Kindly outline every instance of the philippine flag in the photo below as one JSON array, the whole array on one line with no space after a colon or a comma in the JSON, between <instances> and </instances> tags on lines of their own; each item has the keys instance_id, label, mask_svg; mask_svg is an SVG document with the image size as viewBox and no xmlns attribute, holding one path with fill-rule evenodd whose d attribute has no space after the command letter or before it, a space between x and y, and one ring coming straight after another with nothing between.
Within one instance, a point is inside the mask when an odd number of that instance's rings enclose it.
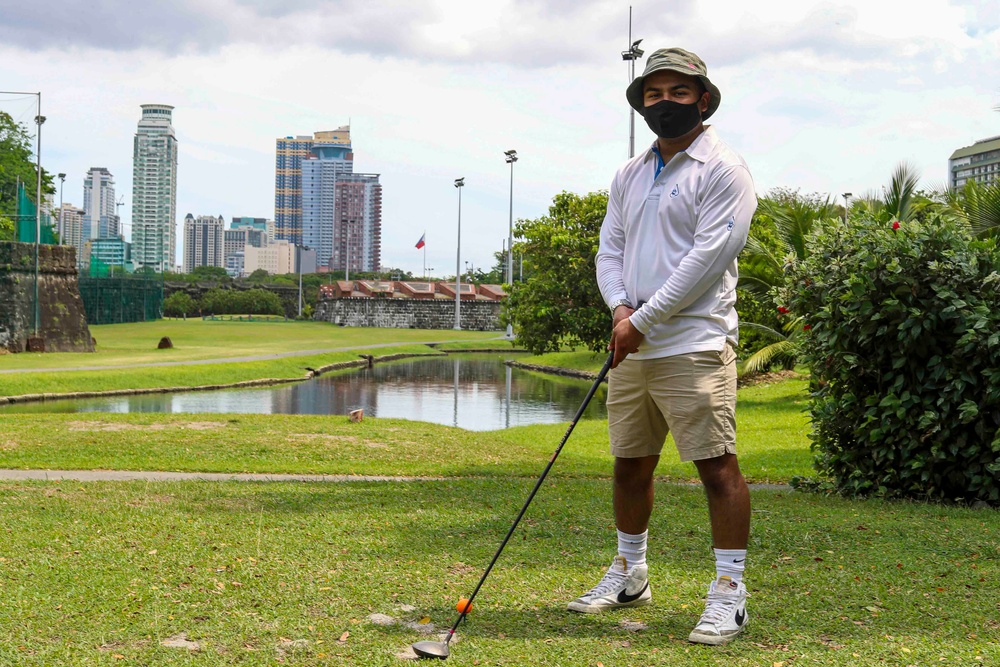
<instances>
[{"instance_id":1,"label":"philippine flag","mask_svg":"<svg viewBox=\"0 0 1000 667\"><path fill-rule=\"evenodd\" d=\"M416 244L415 248L419 249L423 248L425 244L425 232L421 237Z\"/></svg>"}]
</instances>

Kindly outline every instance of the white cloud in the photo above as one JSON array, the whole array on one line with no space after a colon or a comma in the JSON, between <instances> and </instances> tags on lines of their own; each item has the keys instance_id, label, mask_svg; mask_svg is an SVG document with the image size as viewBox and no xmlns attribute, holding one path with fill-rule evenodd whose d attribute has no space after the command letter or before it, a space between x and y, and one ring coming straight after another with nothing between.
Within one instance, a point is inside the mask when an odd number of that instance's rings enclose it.
<instances>
[{"instance_id":1,"label":"white cloud","mask_svg":"<svg viewBox=\"0 0 1000 667\"><path fill-rule=\"evenodd\" d=\"M10 89L43 90L43 158L49 170L67 172L66 201L81 200L83 172L95 164L110 168L130 214L132 141L142 102L173 103L180 146L178 213L273 216L274 138L352 124L357 170L380 173L384 189L383 263L420 272L423 254L412 247L426 228L429 264L444 274L455 264L456 196L451 180L463 175L463 258L487 267L507 234L509 173L501 151L515 147L521 158L514 171L514 217L543 216L553 195L562 190L584 192L605 188L627 150L629 110L623 98L628 72L618 53L627 47L627 8L611 0L477 3L423 0L410 2L225 0L158 2L155 14L140 16L123 0L94 3L62 2L59 8L0 0L0 77ZM915 162L931 185L943 182L947 157L954 148L1000 132L1000 84L993 64L1000 53L1000 25L991 12L992 0L956 3L923 0L904 8L888 0L833 2L704 0L673 3L635 0L633 35L647 50L680 44L702 55L723 94L722 108L713 120L721 135L747 158L760 189L782 186L834 193L878 188L901 159ZM653 137L637 117L637 146L641 151Z\"/></svg>"}]
</instances>

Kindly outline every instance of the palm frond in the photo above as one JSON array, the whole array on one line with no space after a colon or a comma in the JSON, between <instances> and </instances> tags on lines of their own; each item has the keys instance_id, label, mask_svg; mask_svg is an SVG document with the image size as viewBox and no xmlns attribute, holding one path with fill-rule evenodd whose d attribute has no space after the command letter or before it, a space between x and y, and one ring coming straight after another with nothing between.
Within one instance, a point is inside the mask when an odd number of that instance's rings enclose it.
<instances>
[{"instance_id":1,"label":"palm frond","mask_svg":"<svg viewBox=\"0 0 1000 667\"><path fill-rule=\"evenodd\" d=\"M793 341L787 340L782 340L771 344L759 350L745 361L742 368L742 375L754 374L765 371L774 361L782 356L794 355L797 349L797 345Z\"/></svg>"},{"instance_id":2,"label":"palm frond","mask_svg":"<svg viewBox=\"0 0 1000 667\"><path fill-rule=\"evenodd\" d=\"M919 180L919 173L914 165L903 162L896 166L893 172L889 187L884 192L884 205L897 220L906 221L911 219L914 214L913 206Z\"/></svg>"}]
</instances>

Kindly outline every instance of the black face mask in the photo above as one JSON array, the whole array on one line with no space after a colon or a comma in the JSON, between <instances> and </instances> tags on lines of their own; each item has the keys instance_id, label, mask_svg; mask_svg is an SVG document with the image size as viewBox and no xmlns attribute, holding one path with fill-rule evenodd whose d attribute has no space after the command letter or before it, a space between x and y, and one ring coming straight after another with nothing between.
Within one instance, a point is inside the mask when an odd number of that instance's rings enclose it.
<instances>
[{"instance_id":1,"label":"black face mask","mask_svg":"<svg viewBox=\"0 0 1000 667\"><path fill-rule=\"evenodd\" d=\"M649 128L660 138L671 139L682 136L695 128L702 119L701 112L697 103L689 104L683 104L668 100L663 100L645 108L642 113Z\"/></svg>"}]
</instances>

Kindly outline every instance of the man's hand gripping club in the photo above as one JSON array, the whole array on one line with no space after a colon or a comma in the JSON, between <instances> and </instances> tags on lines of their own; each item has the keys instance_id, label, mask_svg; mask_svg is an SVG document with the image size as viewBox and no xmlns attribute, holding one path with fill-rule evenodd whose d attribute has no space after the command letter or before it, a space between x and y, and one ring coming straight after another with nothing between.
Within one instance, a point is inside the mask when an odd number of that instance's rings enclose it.
<instances>
[{"instance_id":1,"label":"man's hand gripping club","mask_svg":"<svg viewBox=\"0 0 1000 667\"><path fill-rule=\"evenodd\" d=\"M611 368L617 367L619 363L625 359L627 355L638 351L638 348L645 336L636 329L629 319L635 310L622 304L616 308L613 314L613 330L607 350L614 351L614 357Z\"/></svg>"}]
</instances>

